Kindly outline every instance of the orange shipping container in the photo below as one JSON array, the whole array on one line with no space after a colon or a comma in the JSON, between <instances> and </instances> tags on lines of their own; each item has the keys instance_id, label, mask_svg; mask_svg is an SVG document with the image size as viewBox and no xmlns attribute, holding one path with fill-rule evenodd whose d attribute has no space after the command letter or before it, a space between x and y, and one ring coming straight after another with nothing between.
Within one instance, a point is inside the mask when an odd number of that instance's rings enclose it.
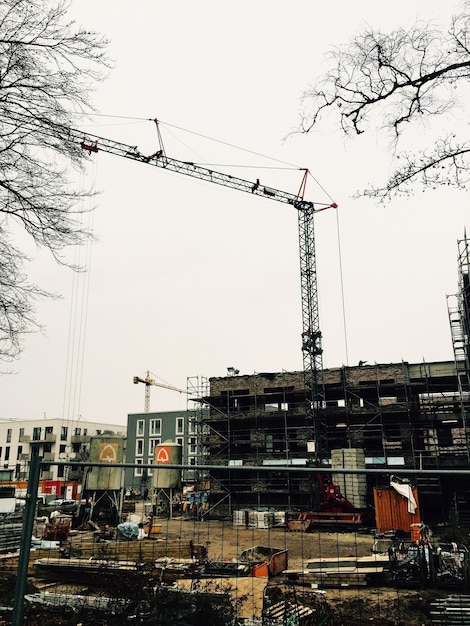
<instances>
[{"instance_id":1,"label":"orange shipping container","mask_svg":"<svg viewBox=\"0 0 470 626\"><path fill-rule=\"evenodd\" d=\"M411 532L411 524L419 524L421 520L417 489L412 487L413 496L417 505L415 513L408 512L408 499L400 494L391 487L384 487L382 488L374 488L374 500L376 527L377 531L383 533L391 530L396 531L400 530L409 533Z\"/></svg>"}]
</instances>

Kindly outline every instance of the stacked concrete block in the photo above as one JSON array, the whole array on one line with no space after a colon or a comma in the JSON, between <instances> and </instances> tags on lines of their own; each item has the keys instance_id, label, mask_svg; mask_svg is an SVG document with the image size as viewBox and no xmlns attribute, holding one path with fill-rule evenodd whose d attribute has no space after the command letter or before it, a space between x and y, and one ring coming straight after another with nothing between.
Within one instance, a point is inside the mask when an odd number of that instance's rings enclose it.
<instances>
[{"instance_id":1,"label":"stacked concrete block","mask_svg":"<svg viewBox=\"0 0 470 626\"><path fill-rule=\"evenodd\" d=\"M367 487L365 474L352 474L334 473L335 469L365 469L365 458L364 449L352 448L350 449L344 449L332 450L332 477L333 483L339 486L342 494L347 500L353 504L355 508L362 509L366 507L367 503Z\"/></svg>"},{"instance_id":2,"label":"stacked concrete block","mask_svg":"<svg viewBox=\"0 0 470 626\"><path fill-rule=\"evenodd\" d=\"M233 520L233 526L242 527L246 527L248 518L248 510L244 509L240 509L242 510L234 510L232 514Z\"/></svg>"}]
</instances>

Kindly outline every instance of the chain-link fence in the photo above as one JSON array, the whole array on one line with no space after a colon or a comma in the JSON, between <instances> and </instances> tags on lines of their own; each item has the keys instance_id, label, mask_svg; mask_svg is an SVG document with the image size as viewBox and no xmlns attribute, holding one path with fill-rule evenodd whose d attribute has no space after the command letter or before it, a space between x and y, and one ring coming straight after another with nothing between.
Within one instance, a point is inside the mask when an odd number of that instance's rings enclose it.
<instances>
[{"instance_id":1,"label":"chain-link fence","mask_svg":"<svg viewBox=\"0 0 470 626\"><path fill-rule=\"evenodd\" d=\"M323 468L220 466L192 467L191 480L182 481L188 467L181 465L149 466L120 463L68 464L61 485L53 488L40 478L41 458L32 459L26 492L12 483L1 486L0 511L0 624L128 624L258 624L264 626L338 624L444 624L450 616L468 619L469 567L466 504L458 493L440 493L419 486L431 477L446 486L453 473L397 472L393 475L372 470L337 470L332 475ZM431 509L435 502L436 520L423 519L422 511ZM306 493L292 504L298 490ZM264 489L262 498L252 498Z\"/></svg>"}]
</instances>

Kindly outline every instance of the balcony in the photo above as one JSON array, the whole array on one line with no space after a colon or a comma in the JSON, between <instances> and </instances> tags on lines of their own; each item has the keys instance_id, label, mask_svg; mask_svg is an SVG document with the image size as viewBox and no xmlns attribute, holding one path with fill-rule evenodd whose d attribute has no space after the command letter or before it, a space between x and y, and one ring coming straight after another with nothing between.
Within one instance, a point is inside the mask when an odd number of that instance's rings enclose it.
<instances>
[{"instance_id":1,"label":"balcony","mask_svg":"<svg viewBox=\"0 0 470 626\"><path fill-rule=\"evenodd\" d=\"M19 442L22 443L29 443L31 440L31 436L27 435L21 435L19 438Z\"/></svg>"},{"instance_id":2,"label":"balcony","mask_svg":"<svg viewBox=\"0 0 470 626\"><path fill-rule=\"evenodd\" d=\"M43 471L41 475L41 479L44 480L51 480L54 478L53 473L52 471Z\"/></svg>"},{"instance_id":3,"label":"balcony","mask_svg":"<svg viewBox=\"0 0 470 626\"><path fill-rule=\"evenodd\" d=\"M71 438L71 443L74 444L89 444L91 440L91 436L87 435L72 435Z\"/></svg>"},{"instance_id":4,"label":"balcony","mask_svg":"<svg viewBox=\"0 0 470 626\"><path fill-rule=\"evenodd\" d=\"M31 440L31 441L35 443L56 443L57 437L57 435L49 433L45 435L41 435L38 439L34 438L34 434Z\"/></svg>"},{"instance_id":5,"label":"balcony","mask_svg":"<svg viewBox=\"0 0 470 626\"><path fill-rule=\"evenodd\" d=\"M21 461L25 461L29 460L30 457L29 454L25 453L20 453L18 459L21 463Z\"/></svg>"},{"instance_id":6,"label":"balcony","mask_svg":"<svg viewBox=\"0 0 470 626\"><path fill-rule=\"evenodd\" d=\"M43 461L46 462L51 462L55 461L55 457L54 453L50 452L46 452L44 453L43 454Z\"/></svg>"}]
</instances>

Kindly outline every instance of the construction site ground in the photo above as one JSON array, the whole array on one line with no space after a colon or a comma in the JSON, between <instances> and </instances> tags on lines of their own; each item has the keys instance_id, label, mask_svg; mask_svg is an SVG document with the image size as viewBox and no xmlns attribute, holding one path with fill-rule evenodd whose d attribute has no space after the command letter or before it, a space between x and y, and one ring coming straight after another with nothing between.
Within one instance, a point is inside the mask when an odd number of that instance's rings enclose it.
<instances>
[{"instance_id":1,"label":"construction site ground","mask_svg":"<svg viewBox=\"0 0 470 626\"><path fill-rule=\"evenodd\" d=\"M369 557L373 554L374 532L365 530L343 531L323 529L312 532L291 532L284 526L261 528L234 525L232 520L197 519L183 515L170 518L153 518L154 529L161 531L141 541L121 538L96 542L96 532L75 530L71 533L68 543L72 547L71 556L74 550L86 559L90 558L87 551L91 545L94 554L110 555L110 549L118 548L129 556L131 547L136 549L143 541L149 549L151 543L160 554L179 542L186 550L191 541L194 547L202 546L209 562L226 563L238 561L242 552L258 546L274 550L287 551L287 571L306 571L310 559L333 559L345 557ZM388 584L326 586L310 584L292 584L286 575L282 574L270 578L240 577L214 577L210 579L180 579L177 584L182 588L192 588L201 591L227 591L237 603L237 613L240 618L261 618L266 587L288 585L299 597L304 593L319 597L317 601L325 604L342 619L336 623L381 625L396 624L407 626L413 624L431 624L427 616L430 603L434 598L447 596L446 591L395 588ZM55 591L70 593L70 588L55 584ZM133 517L134 521L146 519L139 509Z\"/></svg>"},{"instance_id":2,"label":"construction site ground","mask_svg":"<svg viewBox=\"0 0 470 626\"><path fill-rule=\"evenodd\" d=\"M288 551L288 570L305 570L309 559L372 556L375 534L371 531L338 531L322 529L316 532L289 532L285 526L266 528L258 528L234 526L231 520L198 520L188 517L180 516L169 519L155 519L154 523L161 525L161 532L143 541L173 542L179 539L184 543L192 541L195 546L201 545L207 548L207 558L214 562L238 561L241 552L257 546ZM349 619L338 623L354 625L367 623L372 625L407 624L426 624L422 614L429 606L430 600L446 594L410 589L397 589L387 585L379 586L356 586L352 584L325 588L310 585L296 587L300 593L318 594L320 600L327 603L334 612ZM207 579L196 583L199 591L227 588L230 593L238 602L238 615L242 618L261 617L266 586L290 584L286 576L282 574L271 578L259 578L247 577ZM186 589L195 583L190 580L181 580L177 585ZM73 539L79 541L83 539L79 536Z\"/></svg>"},{"instance_id":3,"label":"construction site ground","mask_svg":"<svg viewBox=\"0 0 470 626\"><path fill-rule=\"evenodd\" d=\"M283 526L264 529L234 526L231 520L211 520L197 521L191 518L177 517L173 519L157 520L162 526L159 538L191 540L196 544L207 546L207 557L213 561L228 561L237 560L243 551L256 546L288 550L288 570L306 570L308 560L322 558L352 557L371 556L375 534L371 531L336 531L323 529L315 532L290 532ZM332 609L353 618L384 624L391 623L410 624L425 623L419 620L431 600L446 593L423 592L418 589L398 589L387 586L375 587L356 587L352 585L317 590L311 589L312 593L320 593ZM240 605L241 618L261 614L265 585L278 585L287 581L283 575L269 579L244 578L226 579L225 584L240 598L246 598ZM220 585L220 578L217 582L207 581L209 590L214 584ZM191 581L183 581L181 586L188 586Z\"/></svg>"}]
</instances>

